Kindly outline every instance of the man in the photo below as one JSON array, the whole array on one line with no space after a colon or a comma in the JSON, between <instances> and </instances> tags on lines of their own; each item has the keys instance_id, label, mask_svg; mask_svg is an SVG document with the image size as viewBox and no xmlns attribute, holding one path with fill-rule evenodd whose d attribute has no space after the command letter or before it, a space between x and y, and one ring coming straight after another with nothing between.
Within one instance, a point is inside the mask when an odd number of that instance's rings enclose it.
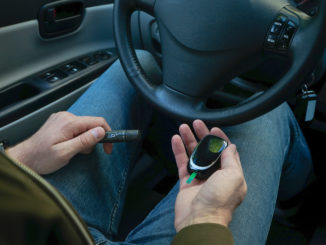
<instances>
[{"instance_id":1,"label":"man","mask_svg":"<svg viewBox=\"0 0 326 245\"><path fill-rule=\"evenodd\" d=\"M197 142L188 125L181 125L179 129L180 134L172 137L172 146L178 168L180 181L152 211L141 224L131 231L125 241L117 244L171 244L224 244L233 244L231 230L236 244L265 244L276 201L281 173L283 168L288 172L282 178L278 199L283 200L289 199L303 189L312 170L310 154L297 124L288 107L284 105L255 120L225 129L229 138L218 128L208 129L202 121L196 120L193 124L194 131L199 139L210 133L217 135L237 145L237 149L232 143L222 155L222 168L204 182L194 181L191 185L184 184L188 176L186 169L188 158L186 151L190 154ZM114 239L118 231L126 191L128 174L140 150L140 143L111 145L96 145L102 138L106 130L136 128L144 130L150 121L151 110L135 93L117 62L103 75L90 88L68 111L52 115L39 131L29 139L7 150L7 154L41 174L67 198L86 223L88 230L96 244L115 244ZM83 239L81 243L87 243L88 233L81 221L72 223L63 219L78 220L67 208L62 208L50 216L50 210L42 210L48 205L53 210L64 205L56 199L47 200L46 196L51 196L51 192L39 198L48 204L40 207L40 211L44 216L33 213L36 217L35 227L27 232L24 225L26 221L22 215L15 215L15 209L9 209L11 215L1 221L2 233L10 231L10 238L20 238L14 234L25 234L21 241L28 241L28 235L34 239L48 237L64 242L70 239ZM152 57L142 51L139 55L143 66L150 76L158 70ZM11 191L3 191L11 201L10 205L26 199L19 200L21 193L11 197ZM242 202L248 186L248 194L242 205L235 211L236 207ZM37 205L37 192L33 192L34 199L29 201ZM39 224L53 224L43 230ZM69 227L70 237L62 227ZM243 171L237 150L240 152ZM10 224L11 219L19 222ZM8 181L4 184L8 185L13 181ZM91 153L86 155L77 153Z\"/></svg>"}]
</instances>

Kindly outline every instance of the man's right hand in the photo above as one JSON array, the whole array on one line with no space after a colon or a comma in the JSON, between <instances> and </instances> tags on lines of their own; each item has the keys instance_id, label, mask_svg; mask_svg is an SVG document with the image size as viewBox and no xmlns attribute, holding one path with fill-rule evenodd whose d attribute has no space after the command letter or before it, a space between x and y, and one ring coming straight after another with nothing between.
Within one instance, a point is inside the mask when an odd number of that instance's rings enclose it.
<instances>
[{"instance_id":1,"label":"man's right hand","mask_svg":"<svg viewBox=\"0 0 326 245\"><path fill-rule=\"evenodd\" d=\"M210 132L202 121L196 120L193 124L197 136L200 140L208 134L212 134L225 139L230 143L227 149L222 153L221 160L221 169L217 171L205 181L200 181L196 179L190 184L185 183L189 177L187 169L188 160L189 160L186 149L190 155L198 143L189 126L184 124L179 127L180 135L175 135L172 139L172 146L178 168L180 183L180 189L175 206L175 227L177 232L186 227L194 224L207 223L215 223L223 225L227 227L232 219L232 215L237 206L243 201L247 191L247 186L244 177L240 161L239 155L235 146L229 140L225 134L218 128L213 128Z\"/></svg>"},{"instance_id":2,"label":"man's right hand","mask_svg":"<svg viewBox=\"0 0 326 245\"><path fill-rule=\"evenodd\" d=\"M33 136L19 144L11 148L6 151L8 155L33 169L35 171L40 174L49 174L65 166L70 160L70 159L78 153L90 153L94 147L104 136L106 131L110 131L111 129L104 118L96 117L76 116L68 112L60 112L51 115L45 123ZM113 144L107 143L103 145L105 153L111 154Z\"/></svg>"}]
</instances>

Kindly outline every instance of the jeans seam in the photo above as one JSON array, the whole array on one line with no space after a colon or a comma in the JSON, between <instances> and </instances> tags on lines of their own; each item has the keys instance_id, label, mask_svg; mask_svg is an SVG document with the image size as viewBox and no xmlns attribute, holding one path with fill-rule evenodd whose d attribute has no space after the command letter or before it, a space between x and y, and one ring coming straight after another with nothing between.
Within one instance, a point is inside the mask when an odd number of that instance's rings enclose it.
<instances>
[{"instance_id":1,"label":"jeans seam","mask_svg":"<svg viewBox=\"0 0 326 245\"><path fill-rule=\"evenodd\" d=\"M111 235L113 235L112 233L112 229L116 214L119 207L120 201L120 196L124 187L126 183L126 177L129 170L129 167L127 167L124 172L122 178L122 182L120 182L120 186L119 186L117 198L115 204L113 206L111 214L111 218L109 226L107 232L108 233ZM129 162L130 162L129 158L128 161Z\"/></svg>"},{"instance_id":2,"label":"jeans seam","mask_svg":"<svg viewBox=\"0 0 326 245\"><path fill-rule=\"evenodd\" d=\"M112 236L114 236L112 229L113 229L114 223L115 218L120 205L121 197L120 198L122 191L123 190L126 184L126 180L130 169L131 161L134 157L133 156L137 153L133 153L132 156L128 155L127 157L128 157L127 161L128 163L126 168L123 174L122 179L122 183L120 183L120 186L119 186L117 199L113 206L111 214L111 217L109 226L106 232ZM144 140L138 141L140 142L135 143L135 149L138 149L141 145L143 141ZM139 101L137 102L138 106L140 104ZM139 119L136 121L140 121ZM139 99L139 97L136 98Z\"/></svg>"},{"instance_id":3,"label":"jeans seam","mask_svg":"<svg viewBox=\"0 0 326 245\"><path fill-rule=\"evenodd\" d=\"M289 141L286 143L287 147L285 149L284 153L284 157L285 161L284 161L282 169L282 173L284 173L286 172L291 170L290 166L288 166L288 164L287 160L290 153L292 149L293 148L289 146L292 146L297 139L300 134L300 132L294 120L296 120L294 116L291 112L289 109L288 114L288 124L290 125L289 130L290 128L290 134L287 140ZM292 167L293 169L293 166ZM290 170L289 169L290 167Z\"/></svg>"}]
</instances>

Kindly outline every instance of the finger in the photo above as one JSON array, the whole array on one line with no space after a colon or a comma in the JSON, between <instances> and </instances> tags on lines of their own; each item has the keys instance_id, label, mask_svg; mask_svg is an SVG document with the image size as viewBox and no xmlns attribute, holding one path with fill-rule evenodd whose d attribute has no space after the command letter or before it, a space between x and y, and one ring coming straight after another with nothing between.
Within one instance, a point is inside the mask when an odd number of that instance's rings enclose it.
<instances>
[{"instance_id":1,"label":"finger","mask_svg":"<svg viewBox=\"0 0 326 245\"><path fill-rule=\"evenodd\" d=\"M195 120L193 123L193 127L198 138L200 140L205 137L205 136L209 134L209 130L206 125L202 120Z\"/></svg>"},{"instance_id":2,"label":"finger","mask_svg":"<svg viewBox=\"0 0 326 245\"><path fill-rule=\"evenodd\" d=\"M90 148L89 148L80 152L80 153L85 154L89 154L93 151L94 147Z\"/></svg>"},{"instance_id":3,"label":"finger","mask_svg":"<svg viewBox=\"0 0 326 245\"><path fill-rule=\"evenodd\" d=\"M113 145L112 143L105 143L104 145L103 143L103 148L105 153L107 154L111 154L112 153ZM89 154L94 150L95 146L93 147L82 151L79 153L85 154Z\"/></svg>"},{"instance_id":4,"label":"finger","mask_svg":"<svg viewBox=\"0 0 326 245\"><path fill-rule=\"evenodd\" d=\"M210 134L217 136L227 141L229 146L231 143L230 139L227 136L220 128L214 127L213 127L210 132Z\"/></svg>"},{"instance_id":5,"label":"finger","mask_svg":"<svg viewBox=\"0 0 326 245\"><path fill-rule=\"evenodd\" d=\"M180 135L183 142L189 155L191 155L193 151L197 145L197 141L193 133L190 128L187 124L182 124L179 128Z\"/></svg>"},{"instance_id":6,"label":"finger","mask_svg":"<svg viewBox=\"0 0 326 245\"><path fill-rule=\"evenodd\" d=\"M242 166L239 153L240 152L236 151L236 158L240 168L242 169L240 170L244 170L242 168Z\"/></svg>"},{"instance_id":7,"label":"finger","mask_svg":"<svg viewBox=\"0 0 326 245\"><path fill-rule=\"evenodd\" d=\"M58 144L57 146L58 150L61 150L65 152L69 159L70 158L71 158L78 153L85 152L86 152L90 149L91 149L103 138L105 134L105 130L101 127L96 127L85 132L72 139L69 140Z\"/></svg>"},{"instance_id":8,"label":"finger","mask_svg":"<svg viewBox=\"0 0 326 245\"><path fill-rule=\"evenodd\" d=\"M75 116L76 118L69 125L68 123L67 127L63 130L68 131L66 135L70 133L70 137L73 138L80 134L85 132L86 131L97 127L101 127L106 131L110 131L111 129L110 127L104 118L100 117L82 116Z\"/></svg>"},{"instance_id":9,"label":"finger","mask_svg":"<svg viewBox=\"0 0 326 245\"><path fill-rule=\"evenodd\" d=\"M108 124L104 118L100 117L95 117L83 116L79 118L85 122L85 123L88 122L90 126L93 125L99 126L103 127L105 131L111 131L111 127ZM104 152L108 154L111 154L113 149L113 144L111 143L104 143L103 146Z\"/></svg>"},{"instance_id":10,"label":"finger","mask_svg":"<svg viewBox=\"0 0 326 245\"><path fill-rule=\"evenodd\" d=\"M111 143L105 143L103 144L103 148L105 152L105 153L110 154L112 153L113 148L113 144Z\"/></svg>"},{"instance_id":11,"label":"finger","mask_svg":"<svg viewBox=\"0 0 326 245\"><path fill-rule=\"evenodd\" d=\"M113 145L112 143L105 143L104 145L103 143L103 148L105 153L107 154L111 154L112 153ZM89 154L94 150L95 146L93 147L82 151L79 153L85 154Z\"/></svg>"},{"instance_id":12,"label":"finger","mask_svg":"<svg viewBox=\"0 0 326 245\"><path fill-rule=\"evenodd\" d=\"M236 161L238 165L238 167L242 169L241 161L240 160L240 156L238 151L236 145L233 144L234 149L233 149Z\"/></svg>"},{"instance_id":13,"label":"finger","mask_svg":"<svg viewBox=\"0 0 326 245\"><path fill-rule=\"evenodd\" d=\"M175 158L178 170L179 178L181 180L186 177L188 176L187 166L189 158L188 158L185 147L181 138L179 135L174 135L171 140L172 148Z\"/></svg>"},{"instance_id":14,"label":"finger","mask_svg":"<svg viewBox=\"0 0 326 245\"><path fill-rule=\"evenodd\" d=\"M96 126L100 126L104 128L106 132L107 131L111 131L111 128L105 119L106 118L100 117L84 116L80 116L81 120L83 120L85 123L89 122L90 128L92 128L94 127L90 125L99 124Z\"/></svg>"},{"instance_id":15,"label":"finger","mask_svg":"<svg viewBox=\"0 0 326 245\"><path fill-rule=\"evenodd\" d=\"M234 144L230 144L223 152L221 158L221 169L238 169L240 168L242 170L240 161L238 153L235 145Z\"/></svg>"}]
</instances>

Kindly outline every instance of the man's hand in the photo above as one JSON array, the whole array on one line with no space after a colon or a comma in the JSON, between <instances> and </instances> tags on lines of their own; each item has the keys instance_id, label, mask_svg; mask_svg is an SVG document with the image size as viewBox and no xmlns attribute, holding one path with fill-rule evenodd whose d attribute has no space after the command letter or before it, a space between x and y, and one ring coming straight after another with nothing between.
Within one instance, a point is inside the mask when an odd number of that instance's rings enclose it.
<instances>
[{"instance_id":1,"label":"man's hand","mask_svg":"<svg viewBox=\"0 0 326 245\"><path fill-rule=\"evenodd\" d=\"M199 120L195 120L193 126L197 136L200 140L208 134L216 135L228 141L229 145L226 150L222 153L221 160L221 169L217 171L205 181L201 181L194 179L191 184L185 183L189 177L187 166L189 158L188 159L187 151L190 156L197 144L196 139L189 126L185 124L181 125L179 129L180 135L173 136L172 141L172 147L177 164L180 182L180 190L176 200L175 209L175 227L178 233L182 228L190 225L204 223L215 223L223 225L227 227L232 219L232 215L237 206L243 201L247 191L247 186L244 177L240 161L239 155L236 148L219 128L212 128L210 132L205 124Z\"/></svg>"},{"instance_id":2,"label":"man's hand","mask_svg":"<svg viewBox=\"0 0 326 245\"><path fill-rule=\"evenodd\" d=\"M8 155L33 169L35 171L40 174L49 174L61 168L67 164L73 156L79 153L90 153L95 145L104 137L106 131L111 130L104 118L96 117L76 116L68 112L60 112L51 115L44 125L32 136L28 139L17 145L7 150ZM106 153L110 154L112 150L112 144L102 144Z\"/></svg>"}]
</instances>

